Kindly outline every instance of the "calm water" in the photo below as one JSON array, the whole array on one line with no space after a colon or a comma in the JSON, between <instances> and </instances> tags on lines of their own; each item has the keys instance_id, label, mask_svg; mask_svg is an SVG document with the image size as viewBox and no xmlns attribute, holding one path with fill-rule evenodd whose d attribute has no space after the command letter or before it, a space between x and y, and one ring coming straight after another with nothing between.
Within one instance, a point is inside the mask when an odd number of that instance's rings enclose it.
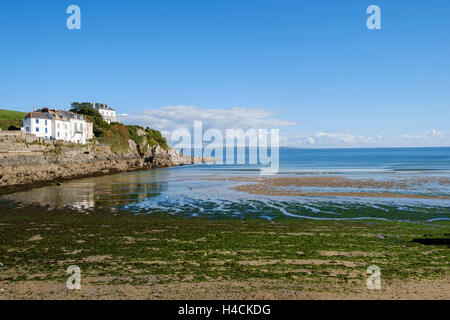
<instances>
[{"instance_id":1,"label":"calm water","mask_svg":"<svg viewBox=\"0 0 450 320\"><path fill-rule=\"evenodd\" d=\"M171 168L126 173L109 176L83 179L63 183L61 186L51 186L3 196L2 200L13 200L19 203L34 203L56 207L72 207L87 211L102 207L112 211L120 209L139 214L150 214L154 212L163 212L191 216L199 215L218 216L224 215L234 217L252 216L270 219L280 215L300 218L317 219L363 219L367 218L396 220L423 221L450 220L450 199L425 199L378 197L365 198L349 197L304 197L256 195L235 191L229 188L246 182L225 180L230 177L260 177L258 165L195 165ZM338 149L330 150L281 149L279 177L298 176L329 176L365 180L394 181L400 179L420 182L394 191L403 194L431 195L443 197L450 197L450 148L409 148L407 149ZM354 191L351 187L345 187L327 191ZM315 187L311 191L323 191L327 188ZM387 190L376 190L382 192Z\"/></svg>"}]
</instances>

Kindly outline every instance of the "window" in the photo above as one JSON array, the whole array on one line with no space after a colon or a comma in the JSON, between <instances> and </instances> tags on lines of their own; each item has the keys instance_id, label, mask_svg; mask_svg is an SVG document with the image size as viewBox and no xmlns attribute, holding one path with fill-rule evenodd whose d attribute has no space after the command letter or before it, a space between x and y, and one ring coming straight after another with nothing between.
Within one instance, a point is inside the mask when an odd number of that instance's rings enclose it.
<instances>
[{"instance_id":1,"label":"window","mask_svg":"<svg viewBox=\"0 0 450 320\"><path fill-rule=\"evenodd\" d=\"M74 125L75 130L76 132L78 128L78 124L76 121Z\"/></svg>"},{"instance_id":2,"label":"window","mask_svg":"<svg viewBox=\"0 0 450 320\"><path fill-rule=\"evenodd\" d=\"M28 127L26 127L26 132L30 132L30 128Z\"/></svg>"},{"instance_id":3,"label":"window","mask_svg":"<svg viewBox=\"0 0 450 320\"><path fill-rule=\"evenodd\" d=\"M47 126L47 120L45 120L45 126Z\"/></svg>"},{"instance_id":4,"label":"window","mask_svg":"<svg viewBox=\"0 0 450 320\"><path fill-rule=\"evenodd\" d=\"M36 130L36 132L39 132L39 127L37 127Z\"/></svg>"},{"instance_id":5,"label":"window","mask_svg":"<svg viewBox=\"0 0 450 320\"><path fill-rule=\"evenodd\" d=\"M59 130L60 128L60 124L58 122L57 127Z\"/></svg>"},{"instance_id":6,"label":"window","mask_svg":"<svg viewBox=\"0 0 450 320\"><path fill-rule=\"evenodd\" d=\"M80 129L82 132L83 128L83 123L80 123Z\"/></svg>"},{"instance_id":7,"label":"window","mask_svg":"<svg viewBox=\"0 0 450 320\"><path fill-rule=\"evenodd\" d=\"M39 124L39 119L37 119L35 120L36 124Z\"/></svg>"},{"instance_id":8,"label":"window","mask_svg":"<svg viewBox=\"0 0 450 320\"><path fill-rule=\"evenodd\" d=\"M60 136L60 132L57 132L57 136L59 139Z\"/></svg>"},{"instance_id":9,"label":"window","mask_svg":"<svg viewBox=\"0 0 450 320\"><path fill-rule=\"evenodd\" d=\"M48 133L48 129L46 127L45 129L45 133Z\"/></svg>"}]
</instances>

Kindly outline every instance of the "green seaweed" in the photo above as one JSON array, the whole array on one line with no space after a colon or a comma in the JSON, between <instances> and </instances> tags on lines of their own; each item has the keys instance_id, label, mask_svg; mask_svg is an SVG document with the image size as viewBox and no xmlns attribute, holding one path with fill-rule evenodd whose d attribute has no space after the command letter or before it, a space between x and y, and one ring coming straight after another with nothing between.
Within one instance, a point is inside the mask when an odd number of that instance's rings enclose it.
<instances>
[{"instance_id":1,"label":"green seaweed","mask_svg":"<svg viewBox=\"0 0 450 320\"><path fill-rule=\"evenodd\" d=\"M449 274L450 249L444 245L425 245L411 241L416 238L447 237L450 224L444 221L424 224L387 221L315 221L280 217L270 221L252 218L242 219L213 219L202 217L187 218L165 214L133 215L126 212L109 212L97 209L95 213L86 214L66 209L51 209L35 206L16 207L8 202L0 205L0 255L4 268L0 281L47 280L64 280L67 276L64 270L70 265L79 265L85 276L107 276L110 283L126 282L133 284L141 283L150 276L157 276L160 283L182 281L274 279L298 283L323 283L331 280L346 283L363 279L367 267L374 264L381 268L384 279L402 279L435 278ZM338 253L327 257L326 252Z\"/></svg>"}]
</instances>

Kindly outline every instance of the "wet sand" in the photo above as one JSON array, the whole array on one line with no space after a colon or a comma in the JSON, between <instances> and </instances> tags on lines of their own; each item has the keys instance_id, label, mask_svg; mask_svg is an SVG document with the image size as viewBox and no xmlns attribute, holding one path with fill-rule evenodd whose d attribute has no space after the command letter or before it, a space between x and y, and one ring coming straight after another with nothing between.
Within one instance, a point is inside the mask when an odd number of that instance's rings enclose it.
<instances>
[{"instance_id":1,"label":"wet sand","mask_svg":"<svg viewBox=\"0 0 450 320\"><path fill-rule=\"evenodd\" d=\"M83 279L81 290L68 290L63 281L23 281L12 284L3 284L0 293L0 300L19 299L47 299L51 300L108 299L117 300L136 299L140 300L149 299L182 299L195 300L202 299L215 300L234 299L238 300L245 299L297 300L310 299L316 300L329 299L336 300L359 299L365 300L382 299L396 300L409 299L425 299L429 300L446 299L450 298L450 277L432 280L423 279L414 281L395 280L383 282L380 290L369 290L363 285L344 286L334 281L326 283L305 286L300 284L287 283L279 280L257 279L250 281L231 281L185 282L164 284L152 283L152 278L147 279L149 284L143 285L117 284L107 284L103 283L118 279L109 277L89 278Z\"/></svg>"},{"instance_id":2,"label":"wet sand","mask_svg":"<svg viewBox=\"0 0 450 320\"><path fill-rule=\"evenodd\" d=\"M344 197L368 197L391 198L428 199L438 199L445 200L450 199L450 195L444 194L439 194L440 188L450 186L450 179L442 177L415 177L380 180L371 179L351 178L332 176L313 175L313 176L259 177L239 177L217 178L210 178L210 180L222 180L240 182L244 183L231 188L234 190L257 195L289 196ZM308 190L308 188L324 188L324 190Z\"/></svg>"}]
</instances>

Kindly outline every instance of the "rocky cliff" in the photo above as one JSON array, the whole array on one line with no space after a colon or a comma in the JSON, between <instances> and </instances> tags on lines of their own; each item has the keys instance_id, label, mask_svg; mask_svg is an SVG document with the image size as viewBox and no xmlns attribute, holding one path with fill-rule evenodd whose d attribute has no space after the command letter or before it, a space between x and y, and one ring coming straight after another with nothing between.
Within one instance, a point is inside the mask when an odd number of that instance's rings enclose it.
<instances>
[{"instance_id":1,"label":"rocky cliff","mask_svg":"<svg viewBox=\"0 0 450 320\"><path fill-rule=\"evenodd\" d=\"M171 148L163 148L159 145L150 146L145 138L138 143L132 140L128 140L128 148L119 152L111 150L111 146L106 144L96 144L80 145L59 141L50 141L37 138L19 131L13 132L2 131L0 135L0 193L9 193L32 187L40 186L83 177L103 175L128 171L167 167L212 161L213 159L196 158L183 155L179 152ZM138 136L143 136L145 131L137 132Z\"/></svg>"}]
</instances>

